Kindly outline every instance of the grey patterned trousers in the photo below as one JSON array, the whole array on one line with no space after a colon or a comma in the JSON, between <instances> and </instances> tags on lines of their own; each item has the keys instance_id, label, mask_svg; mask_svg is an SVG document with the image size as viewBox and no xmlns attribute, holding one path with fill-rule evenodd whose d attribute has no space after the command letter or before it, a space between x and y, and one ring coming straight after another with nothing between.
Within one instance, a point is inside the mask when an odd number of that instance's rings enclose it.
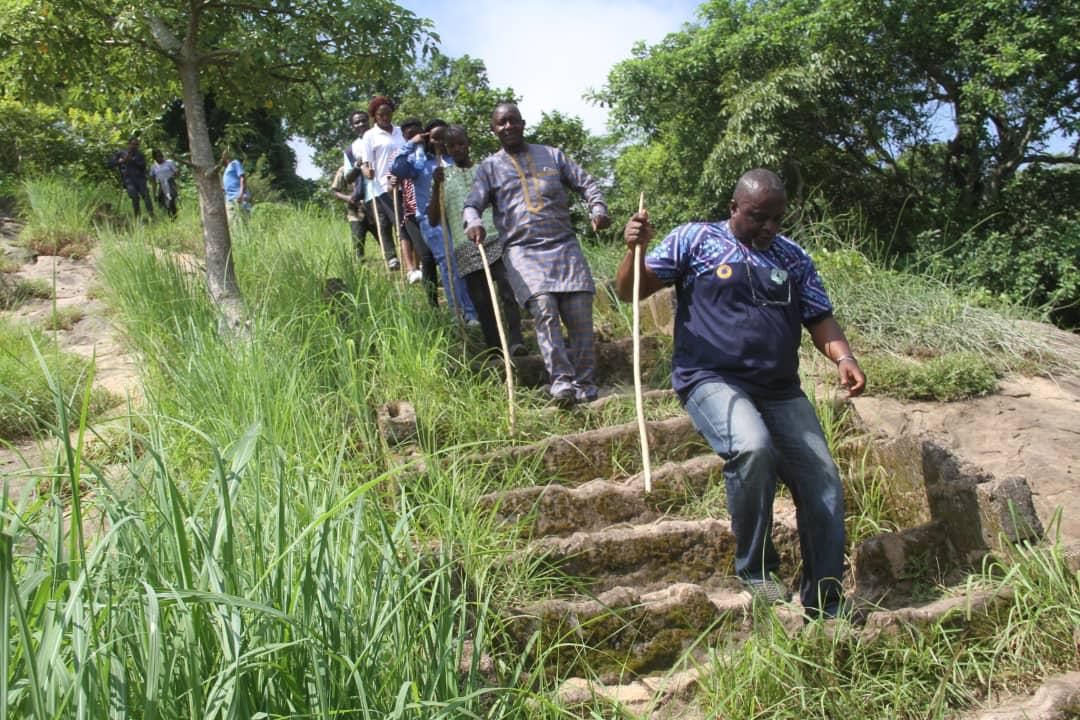
<instances>
[{"instance_id":1,"label":"grey patterned trousers","mask_svg":"<svg viewBox=\"0 0 1080 720\"><path fill-rule=\"evenodd\" d=\"M551 393L555 395L568 388L574 389L575 397L580 401L596 399L598 391L595 382L596 357L595 353L592 310L593 295L587 292L567 293L546 293L533 296L527 303L527 308L534 319L538 344L551 381ZM562 326L565 322L567 332L564 337Z\"/></svg>"}]
</instances>

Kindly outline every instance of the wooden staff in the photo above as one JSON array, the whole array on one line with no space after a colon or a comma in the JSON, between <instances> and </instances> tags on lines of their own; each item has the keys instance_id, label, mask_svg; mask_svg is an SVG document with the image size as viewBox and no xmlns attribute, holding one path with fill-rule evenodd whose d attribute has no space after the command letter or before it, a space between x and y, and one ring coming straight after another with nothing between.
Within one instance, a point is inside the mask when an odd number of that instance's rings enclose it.
<instances>
[{"instance_id":1,"label":"wooden staff","mask_svg":"<svg viewBox=\"0 0 1080 720\"><path fill-rule=\"evenodd\" d=\"M501 345L508 399L510 435L514 435L516 425L514 399L514 388L509 348L507 338L504 329L500 302L488 263L486 252L482 243L478 243L477 245L483 265L484 272L491 300Z\"/></svg>"},{"instance_id":2,"label":"wooden staff","mask_svg":"<svg viewBox=\"0 0 1080 720\"><path fill-rule=\"evenodd\" d=\"M390 185L390 191L393 198L394 214L395 218L394 237L395 243L401 256L399 264L399 268L402 276L405 274L406 256L404 242L400 232L401 225L401 221L398 198L398 191L396 186Z\"/></svg>"},{"instance_id":3,"label":"wooden staff","mask_svg":"<svg viewBox=\"0 0 1080 720\"><path fill-rule=\"evenodd\" d=\"M641 246L639 242L634 244L633 296L632 330L633 340L633 365L635 389L635 401L643 466L644 484L646 494L651 493L651 470L650 451L643 403L641 357L640 318ZM645 213L644 194L642 191L639 202L639 213Z\"/></svg>"},{"instance_id":4,"label":"wooden staff","mask_svg":"<svg viewBox=\"0 0 1080 720\"><path fill-rule=\"evenodd\" d=\"M450 278L444 278L444 285L448 290L448 295L452 302L463 345L467 349L467 339L462 309L456 290L456 284L457 280L453 238L449 232L445 208L443 189L440 184L438 196L440 215L440 224L447 260L447 268ZM437 152L437 167L442 167L442 154Z\"/></svg>"}]
</instances>

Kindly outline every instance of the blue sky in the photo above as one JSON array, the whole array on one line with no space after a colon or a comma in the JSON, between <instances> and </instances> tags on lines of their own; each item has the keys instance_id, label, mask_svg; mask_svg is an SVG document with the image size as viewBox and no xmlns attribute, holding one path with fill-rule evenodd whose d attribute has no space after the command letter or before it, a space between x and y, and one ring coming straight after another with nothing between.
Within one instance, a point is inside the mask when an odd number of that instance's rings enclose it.
<instances>
[{"instance_id":1,"label":"blue sky","mask_svg":"<svg viewBox=\"0 0 1080 720\"><path fill-rule=\"evenodd\" d=\"M484 60L493 87L511 87L522 98L521 109L527 122L538 122L542 111L558 110L581 117L590 131L603 132L607 117L603 109L587 103L581 96L588 90L601 88L612 65L629 56L632 45L640 39L652 44L696 18L697 0L498 0L461 0L453 3L434 0L399 0L404 7L433 21L442 51L451 56L467 55ZM296 144L299 174L307 178L317 173L309 161L311 149Z\"/></svg>"}]
</instances>

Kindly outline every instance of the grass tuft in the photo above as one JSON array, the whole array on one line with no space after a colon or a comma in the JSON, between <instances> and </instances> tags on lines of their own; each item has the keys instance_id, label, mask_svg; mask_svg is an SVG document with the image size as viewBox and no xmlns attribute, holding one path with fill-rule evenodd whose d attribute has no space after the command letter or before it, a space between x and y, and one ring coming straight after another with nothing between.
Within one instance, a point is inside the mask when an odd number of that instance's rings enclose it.
<instances>
[{"instance_id":1,"label":"grass tuft","mask_svg":"<svg viewBox=\"0 0 1080 720\"><path fill-rule=\"evenodd\" d=\"M0 318L0 438L8 440L32 435L55 426L60 420L57 396L50 384L51 377L60 390L59 399L68 406L82 398L85 391L87 362L76 356L58 350L55 343L34 330ZM95 390L91 396L90 411L96 415L115 404L109 392Z\"/></svg>"},{"instance_id":2,"label":"grass tuft","mask_svg":"<svg viewBox=\"0 0 1080 720\"><path fill-rule=\"evenodd\" d=\"M44 322L44 328L49 331L70 331L76 323L83 319L85 313L80 307L69 305L70 306L56 307Z\"/></svg>"},{"instance_id":3,"label":"grass tuft","mask_svg":"<svg viewBox=\"0 0 1080 720\"><path fill-rule=\"evenodd\" d=\"M22 187L23 204L27 222L20 235L19 242L41 255L52 255L76 258L85 257L93 247L94 227L96 222L108 216L109 201L115 194L94 186L86 187L78 185L67 179L48 177L25 180Z\"/></svg>"},{"instance_id":4,"label":"grass tuft","mask_svg":"<svg viewBox=\"0 0 1080 720\"><path fill-rule=\"evenodd\" d=\"M13 310L31 298L42 299L50 299L53 295L53 286L42 278L18 278L10 279L5 276L0 276L0 310Z\"/></svg>"},{"instance_id":5,"label":"grass tuft","mask_svg":"<svg viewBox=\"0 0 1080 720\"><path fill-rule=\"evenodd\" d=\"M969 353L955 352L946 354L920 362L894 356L870 355L863 357L862 364L869 379L868 389L870 393L911 400L953 401L985 395L996 390L999 376L994 363L982 356Z\"/></svg>"}]
</instances>

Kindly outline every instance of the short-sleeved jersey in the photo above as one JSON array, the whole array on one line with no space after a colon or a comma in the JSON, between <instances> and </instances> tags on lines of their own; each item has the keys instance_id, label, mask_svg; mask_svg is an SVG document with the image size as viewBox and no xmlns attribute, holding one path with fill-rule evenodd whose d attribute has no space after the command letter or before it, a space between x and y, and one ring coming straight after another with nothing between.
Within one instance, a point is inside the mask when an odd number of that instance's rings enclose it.
<instances>
[{"instance_id":1,"label":"short-sleeved jersey","mask_svg":"<svg viewBox=\"0 0 1080 720\"><path fill-rule=\"evenodd\" d=\"M739 386L752 395L780 400L799 394L798 351L802 327L832 313L832 305L810 256L794 242L779 234L764 252L746 245L734 237L726 223L694 223L676 227L645 259L646 265L664 284L676 286L677 301L672 384L684 401L698 384L716 379Z\"/></svg>"}]
</instances>

